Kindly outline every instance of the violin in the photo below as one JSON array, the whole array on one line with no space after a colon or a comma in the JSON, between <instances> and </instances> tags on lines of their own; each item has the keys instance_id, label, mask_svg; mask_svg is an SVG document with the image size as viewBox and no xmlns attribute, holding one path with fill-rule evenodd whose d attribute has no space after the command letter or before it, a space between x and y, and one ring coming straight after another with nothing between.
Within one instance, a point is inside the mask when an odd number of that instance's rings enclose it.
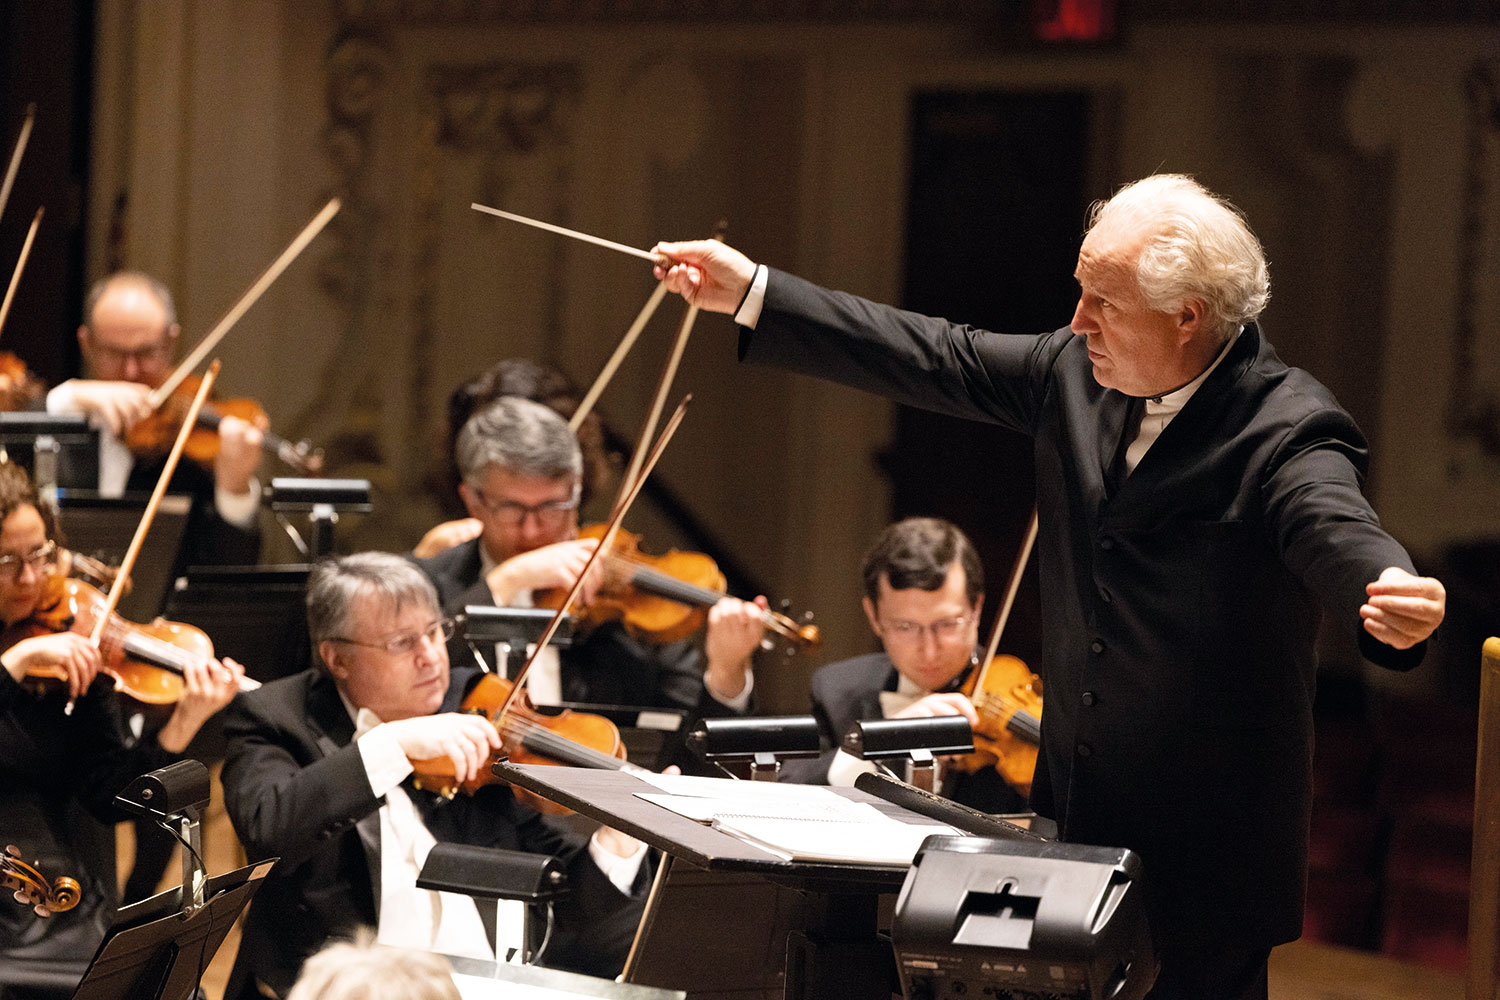
<instances>
[{"instance_id":1,"label":"violin","mask_svg":"<svg viewBox=\"0 0 1500 1000\"><path fill-rule=\"evenodd\" d=\"M962 689L975 708L979 721L973 732L975 751L950 762L949 769L969 773L992 767L1017 791L1029 795L1038 756L1043 702L1040 679L1016 656L1001 654L991 658L985 667L973 671Z\"/></svg>"},{"instance_id":2,"label":"violin","mask_svg":"<svg viewBox=\"0 0 1500 1000\"><path fill-rule=\"evenodd\" d=\"M971 701L979 718L973 732L976 750L949 763L951 769L968 773L992 766L1016 790L1029 796L1040 744L1043 701L1040 679L1017 656L996 653L1017 594L1021 579L1039 530L1038 513L1034 507L982 661L963 686L963 692Z\"/></svg>"},{"instance_id":3,"label":"violin","mask_svg":"<svg viewBox=\"0 0 1500 1000\"><path fill-rule=\"evenodd\" d=\"M111 611L100 636L101 671L113 679L117 691L147 705L173 704L182 697L183 674L191 663L213 658L213 646L207 635L192 625L158 619L148 625L132 623ZM30 617L8 626L0 635L0 648L6 649L24 639L67 631L90 635L106 605L106 596L87 582L73 577L53 576L41 601ZM59 666L41 666L28 669L27 679L39 682L53 680L67 683L67 673ZM242 678L239 690L252 690L261 686L251 678Z\"/></svg>"},{"instance_id":4,"label":"violin","mask_svg":"<svg viewBox=\"0 0 1500 1000\"><path fill-rule=\"evenodd\" d=\"M574 610L575 615L592 624L618 620L635 636L655 643L669 643L690 637L704 626L708 609L725 596L726 579L710 556L700 553L671 550L660 556L648 556L640 550L640 536L620 530L610 552L605 555L606 581L588 606ZM812 650L820 644L819 627L807 622L800 623L780 613L763 608L760 616L767 627L789 641L791 650ZM536 607L558 609L565 592L555 588L536 592ZM578 537L600 539L605 534L605 524L583 528Z\"/></svg>"},{"instance_id":5,"label":"violin","mask_svg":"<svg viewBox=\"0 0 1500 1000\"><path fill-rule=\"evenodd\" d=\"M76 906L81 899L81 886L77 880L67 875L49 881L34 864L23 862L20 850L9 844L0 855L0 886L13 892L16 901L32 906L37 916L46 918L53 913L66 911Z\"/></svg>"},{"instance_id":6,"label":"violin","mask_svg":"<svg viewBox=\"0 0 1500 1000\"><path fill-rule=\"evenodd\" d=\"M9 351L0 351L0 410L11 412L29 409L46 394L45 382L29 370L20 357Z\"/></svg>"},{"instance_id":7,"label":"violin","mask_svg":"<svg viewBox=\"0 0 1500 1000\"><path fill-rule=\"evenodd\" d=\"M459 711L486 716L503 737L503 750L483 766L475 777L460 785L449 757L413 760L416 787L452 798L458 791L471 795L481 787L501 781L493 775L491 765L503 755L512 763L562 765L618 770L634 768L625 761L626 751L616 726L607 717L565 709L557 714L545 714L535 709L525 697L515 699L508 711L500 714L514 687L511 681L494 674L484 674L466 696ZM513 787L516 798L540 812L560 814L570 811L527 790Z\"/></svg>"},{"instance_id":8,"label":"violin","mask_svg":"<svg viewBox=\"0 0 1500 1000\"><path fill-rule=\"evenodd\" d=\"M201 384L200 378L190 376L182 379L155 412L130 428L126 435L126 443L134 454L145 457L163 455L170 449L184 421L189 405ZM218 455L220 445L218 427L223 416L234 416L264 429L268 423L267 414L257 401L247 398L234 398L205 403L200 410L184 449L186 455L203 465L210 465ZM267 430L262 429L262 447L292 468L309 475L320 475L324 466L322 451L305 440L294 444Z\"/></svg>"}]
</instances>

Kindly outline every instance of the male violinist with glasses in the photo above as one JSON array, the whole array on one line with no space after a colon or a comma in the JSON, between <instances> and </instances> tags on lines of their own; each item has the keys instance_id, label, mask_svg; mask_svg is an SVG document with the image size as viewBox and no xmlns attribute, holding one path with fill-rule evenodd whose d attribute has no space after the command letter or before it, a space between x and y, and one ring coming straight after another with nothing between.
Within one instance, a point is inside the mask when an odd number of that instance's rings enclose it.
<instances>
[{"instance_id":1,"label":"male violinist with glasses","mask_svg":"<svg viewBox=\"0 0 1500 1000\"><path fill-rule=\"evenodd\" d=\"M572 587L598 543L576 537L583 464L577 441L562 417L544 405L516 397L502 397L472 415L458 435L454 452L463 482L458 489L469 514L482 525L479 536L416 562L436 585L445 613L456 614L466 605L530 607L537 589ZM763 636L764 597L752 603L726 596L710 609L703 654L691 640L653 645L631 636L616 622L606 622L577 637L570 647L534 663L527 683L532 699L541 704L564 702L683 708L709 718L748 712L753 684L752 655ZM588 605L604 577L603 560L597 560L580 593L580 605Z\"/></svg>"},{"instance_id":2,"label":"male violinist with glasses","mask_svg":"<svg viewBox=\"0 0 1500 1000\"><path fill-rule=\"evenodd\" d=\"M351 936L359 926L372 926L383 944L500 961L521 944L521 903L479 903L467 896L417 889L416 878L436 841L559 855L567 865L573 890L556 904L556 923L538 964L611 978L620 971L640 916L649 872L643 843L601 827L587 841L516 801L508 785L493 784L451 799L413 787L413 760L448 757L460 782L477 775L501 742L495 726L485 716L457 712L478 671L450 666L444 639L453 634L427 578L408 561L392 554L369 552L323 560L313 568L307 587L308 624L317 666L239 697L225 714L226 760L223 777L227 810L249 858L281 858L250 907L226 1000L285 995L305 959L332 938Z\"/></svg>"},{"instance_id":3,"label":"male violinist with glasses","mask_svg":"<svg viewBox=\"0 0 1500 1000\"><path fill-rule=\"evenodd\" d=\"M76 333L88 378L66 380L48 393L45 406L49 413L85 415L100 432L100 493L109 498L126 492L150 493L164 466L164 457L139 461L123 440L132 427L153 413L149 395L171 375L180 333L171 292L161 282L141 272L122 271L95 282L86 297L83 322ZM219 451L210 471L185 458L174 473L171 490L193 496L194 503L177 566L254 564L258 561L260 538L257 522L261 490L256 475L262 456L262 427L226 414L219 424Z\"/></svg>"},{"instance_id":4,"label":"male violinist with glasses","mask_svg":"<svg viewBox=\"0 0 1500 1000\"><path fill-rule=\"evenodd\" d=\"M851 786L860 773L874 770L876 766L835 748L852 723L883 718L920 718L961 714L974 726L979 721L970 698L958 690L977 667L982 651L978 646L979 617L984 595L983 567L970 540L954 524L934 518L909 518L886 528L865 557L862 571L865 593L863 610L884 651L827 664L812 674L812 700L826 749L818 759L783 763L783 780ZM991 813L1012 813L1025 809L1025 796L1009 785L993 767L967 774L951 773L942 780L941 792L962 804Z\"/></svg>"}]
</instances>

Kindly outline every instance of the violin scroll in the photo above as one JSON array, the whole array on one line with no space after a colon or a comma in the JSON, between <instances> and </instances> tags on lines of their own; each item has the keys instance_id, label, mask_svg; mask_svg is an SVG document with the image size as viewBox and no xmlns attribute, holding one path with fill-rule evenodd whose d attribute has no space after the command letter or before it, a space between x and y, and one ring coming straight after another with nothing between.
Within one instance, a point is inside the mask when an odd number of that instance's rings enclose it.
<instances>
[{"instance_id":1,"label":"violin scroll","mask_svg":"<svg viewBox=\"0 0 1500 1000\"><path fill-rule=\"evenodd\" d=\"M77 880L68 876L61 876L50 882L34 865L24 862L19 848L8 844L0 856L0 885L13 892L15 900L31 906L37 916L45 918L54 913L66 911L76 906L81 898L81 887Z\"/></svg>"}]
</instances>

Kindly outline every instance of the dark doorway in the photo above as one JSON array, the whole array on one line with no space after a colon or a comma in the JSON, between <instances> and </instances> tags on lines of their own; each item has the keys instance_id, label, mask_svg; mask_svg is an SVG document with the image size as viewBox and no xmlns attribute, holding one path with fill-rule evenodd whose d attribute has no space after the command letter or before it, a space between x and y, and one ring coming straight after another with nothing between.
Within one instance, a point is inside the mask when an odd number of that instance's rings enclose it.
<instances>
[{"instance_id":1,"label":"dark doorway","mask_svg":"<svg viewBox=\"0 0 1500 1000\"><path fill-rule=\"evenodd\" d=\"M1040 333L1068 323L1077 297L1072 275L1087 203L1090 96L1083 93L995 92L969 93L935 92L915 95L904 304L910 309L1005 333ZM971 536L985 564L989 589L984 639L1015 560L1035 497L1030 438L998 428L902 407L894 446L882 460L893 481L894 518L926 514L950 519ZM1000 648L1034 664L1039 653L1041 616L1034 567L1028 572Z\"/></svg>"}]
</instances>

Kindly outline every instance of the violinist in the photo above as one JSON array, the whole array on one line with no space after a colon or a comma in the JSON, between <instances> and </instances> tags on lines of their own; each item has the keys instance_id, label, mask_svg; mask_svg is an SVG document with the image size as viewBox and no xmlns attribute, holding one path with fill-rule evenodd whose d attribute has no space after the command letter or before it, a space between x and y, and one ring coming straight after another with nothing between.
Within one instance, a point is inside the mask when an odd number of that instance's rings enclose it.
<instances>
[{"instance_id":1,"label":"violinist","mask_svg":"<svg viewBox=\"0 0 1500 1000\"><path fill-rule=\"evenodd\" d=\"M46 406L49 413L85 415L100 432L100 493L116 497L127 491L149 492L164 465L164 459L137 459L124 442L125 432L152 412L148 394L170 376L180 334L171 293L162 283L144 273L124 271L95 282L86 298L83 323L76 332L88 378L66 380L47 394ZM220 446L211 471L188 460L180 463L170 484L173 491L192 495L194 502L177 566L253 564L258 561L260 540L257 519L261 491L256 475L262 456L262 427L226 414L219 425Z\"/></svg>"},{"instance_id":2,"label":"violinist","mask_svg":"<svg viewBox=\"0 0 1500 1000\"><path fill-rule=\"evenodd\" d=\"M452 630L425 575L400 556L371 552L324 560L314 567L307 586L308 624L318 666L239 697L224 718L227 749L223 780L228 812L250 858L281 858L250 908L225 1000L285 995L304 960L331 938L351 936L359 926L373 926L381 943L493 960L520 944L520 903L477 905L469 896L416 889L415 880L435 841L557 854L567 863L574 890L557 904L555 929L539 963L611 978L620 971L641 912L649 874L644 844L604 828L585 840L517 802L508 787L498 783L450 800L411 787L412 760L448 756L460 778L472 776L499 744L496 728L485 717L455 712L478 673L468 668L451 669L443 640Z\"/></svg>"},{"instance_id":3,"label":"violinist","mask_svg":"<svg viewBox=\"0 0 1500 1000\"><path fill-rule=\"evenodd\" d=\"M853 722L884 718L918 718L962 714L974 725L979 721L969 698L959 690L983 653L978 644L979 616L984 597L983 567L970 540L953 524L935 518L911 518L887 527L866 556L862 567L865 595L862 608L884 651L824 665L812 675L813 709L828 749L819 759L783 763L783 780L851 786L859 774L875 766L834 748ZM971 773L946 775L940 786L945 795L965 805L991 813L1013 813L1025 808L1025 797L1006 783L993 767Z\"/></svg>"},{"instance_id":4,"label":"violinist","mask_svg":"<svg viewBox=\"0 0 1500 1000\"><path fill-rule=\"evenodd\" d=\"M7 1000L72 995L72 985L49 992L35 984L52 975L77 980L103 935L115 906L113 829L82 819L84 811L105 824L124 818L113 807L113 796L134 777L177 760L202 724L233 697L243 670L230 660L188 664L183 693L165 726L154 736L128 746L118 699L100 673L100 652L82 635L64 631L9 642L0 653L0 816L0 841L21 845L28 858L40 859L43 869L71 875L83 885L79 906L40 921L25 907L0 904L0 996ZM8 632L27 621L46 599L56 550L50 523L24 470L0 461L0 615ZM41 666L62 666L68 682L35 687L27 672Z\"/></svg>"},{"instance_id":5,"label":"violinist","mask_svg":"<svg viewBox=\"0 0 1500 1000\"><path fill-rule=\"evenodd\" d=\"M481 409L465 423L454 448L463 481L458 490L468 512L481 526L480 536L417 561L437 587L445 613L453 614L470 604L529 607L535 590L571 586L597 542L576 537L583 465L577 442L563 419L545 405L507 396ZM717 717L748 711L753 685L752 655L762 638L764 598L752 603L726 596L710 609L703 655L690 640L654 645L632 637L618 622L604 622L580 636L554 660L544 656L533 667L529 686L534 700L542 704L569 702L683 708L704 716ZM602 580L602 562L598 573L583 586L582 603L586 606Z\"/></svg>"}]
</instances>

